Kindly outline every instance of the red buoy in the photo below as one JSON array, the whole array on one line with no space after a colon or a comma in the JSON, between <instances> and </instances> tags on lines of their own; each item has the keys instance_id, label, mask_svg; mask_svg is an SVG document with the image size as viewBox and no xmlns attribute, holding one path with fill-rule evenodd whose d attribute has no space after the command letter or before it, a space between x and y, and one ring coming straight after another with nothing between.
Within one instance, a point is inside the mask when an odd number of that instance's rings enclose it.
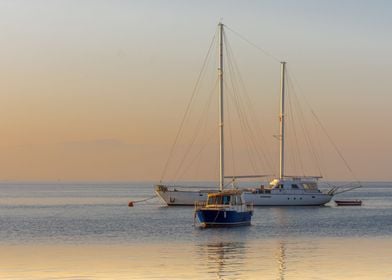
<instances>
[{"instance_id":1,"label":"red buoy","mask_svg":"<svg viewBox=\"0 0 392 280\"><path fill-rule=\"evenodd\" d=\"M129 207L133 207L134 205L133 201L130 201L128 204Z\"/></svg>"}]
</instances>

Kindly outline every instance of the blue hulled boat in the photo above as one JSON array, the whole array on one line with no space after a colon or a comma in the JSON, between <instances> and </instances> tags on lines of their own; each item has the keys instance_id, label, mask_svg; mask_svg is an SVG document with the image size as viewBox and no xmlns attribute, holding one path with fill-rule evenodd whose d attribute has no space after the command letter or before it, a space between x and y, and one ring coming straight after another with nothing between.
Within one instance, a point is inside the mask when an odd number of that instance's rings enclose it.
<instances>
[{"instance_id":1,"label":"blue hulled boat","mask_svg":"<svg viewBox=\"0 0 392 280\"><path fill-rule=\"evenodd\" d=\"M246 226L251 224L251 218L253 214L253 205L246 204L242 192L238 190L224 190L226 191L208 194L207 202L197 202L195 205L195 217L197 217L202 227L223 227Z\"/></svg>"}]
</instances>

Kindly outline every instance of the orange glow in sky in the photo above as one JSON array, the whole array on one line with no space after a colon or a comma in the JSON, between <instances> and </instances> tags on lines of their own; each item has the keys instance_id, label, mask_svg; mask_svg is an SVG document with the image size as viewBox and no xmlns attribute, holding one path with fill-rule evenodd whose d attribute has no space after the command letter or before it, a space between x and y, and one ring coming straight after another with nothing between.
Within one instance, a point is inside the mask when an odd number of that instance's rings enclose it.
<instances>
[{"instance_id":1,"label":"orange glow in sky","mask_svg":"<svg viewBox=\"0 0 392 280\"><path fill-rule=\"evenodd\" d=\"M277 57L286 60L301 86L304 94L317 112L360 180L392 180L390 167L392 135L392 95L389 83L390 77L392 40L390 34L392 20L390 16L391 4L386 2L326 1L253 1L247 2L221 1L93 1L1 1L0 6L0 136L0 180L153 180L159 179L210 41L219 19ZM240 65L249 84L248 91L256 91L253 101L270 116L265 133L274 144L272 135L277 131L278 99L274 92L279 86L279 65L267 58L254 58L246 52ZM329 166L329 179L352 179L341 173L327 153L325 164ZM201 173L188 179L214 179L213 173ZM246 167L247 160L239 156L238 166ZM238 144L239 152L245 148ZM261 61L257 67L254 62Z\"/></svg>"}]
</instances>

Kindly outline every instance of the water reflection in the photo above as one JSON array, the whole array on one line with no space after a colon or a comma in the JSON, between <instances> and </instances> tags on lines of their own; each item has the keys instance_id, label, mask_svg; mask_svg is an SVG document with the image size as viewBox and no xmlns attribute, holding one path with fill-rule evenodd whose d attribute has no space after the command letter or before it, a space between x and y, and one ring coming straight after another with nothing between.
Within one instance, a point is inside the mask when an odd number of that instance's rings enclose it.
<instances>
[{"instance_id":1,"label":"water reflection","mask_svg":"<svg viewBox=\"0 0 392 280\"><path fill-rule=\"evenodd\" d=\"M220 279L242 279L251 277L255 275L263 276L264 279L273 279L284 280L286 277L287 264L286 266L287 252L287 245L285 240L271 242L271 240L260 240L260 243L234 242L228 242L222 241L210 242L203 244L198 244L196 250L198 261L200 265L200 269L205 273L209 274L211 278Z\"/></svg>"},{"instance_id":2,"label":"water reflection","mask_svg":"<svg viewBox=\"0 0 392 280\"><path fill-rule=\"evenodd\" d=\"M247 248L244 242L229 242L220 241L204 244L200 244L198 247L198 253L200 257L201 261L205 260L207 273L215 275L217 279L235 279L242 278L244 271L243 267L245 263L245 259L247 255Z\"/></svg>"},{"instance_id":3,"label":"water reflection","mask_svg":"<svg viewBox=\"0 0 392 280\"><path fill-rule=\"evenodd\" d=\"M284 241L280 241L279 244L276 257L278 265L278 273L279 271L278 278L276 279L283 280L285 279L286 263L286 248L285 243Z\"/></svg>"},{"instance_id":4,"label":"water reflection","mask_svg":"<svg viewBox=\"0 0 392 280\"><path fill-rule=\"evenodd\" d=\"M1 262L0 279L79 279L83 278L96 279L214 279L252 279L281 280L285 279L302 280L356 279L360 280L375 279L392 279L390 261L392 257L392 238L376 239L333 239L285 238L280 240L263 238L257 240L225 241L225 237L219 236L220 240L195 243L172 243L92 245L4 245L0 246L0 258Z\"/></svg>"}]
</instances>

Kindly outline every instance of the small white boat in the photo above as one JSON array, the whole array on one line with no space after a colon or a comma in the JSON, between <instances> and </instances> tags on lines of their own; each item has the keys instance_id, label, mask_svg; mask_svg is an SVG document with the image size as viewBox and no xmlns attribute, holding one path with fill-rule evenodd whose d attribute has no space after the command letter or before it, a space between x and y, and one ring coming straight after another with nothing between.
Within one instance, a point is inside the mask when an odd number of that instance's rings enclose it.
<instances>
[{"instance_id":1,"label":"small white boat","mask_svg":"<svg viewBox=\"0 0 392 280\"><path fill-rule=\"evenodd\" d=\"M362 201L360 200L334 200L334 202L335 202L337 206L360 206L362 205Z\"/></svg>"}]
</instances>

